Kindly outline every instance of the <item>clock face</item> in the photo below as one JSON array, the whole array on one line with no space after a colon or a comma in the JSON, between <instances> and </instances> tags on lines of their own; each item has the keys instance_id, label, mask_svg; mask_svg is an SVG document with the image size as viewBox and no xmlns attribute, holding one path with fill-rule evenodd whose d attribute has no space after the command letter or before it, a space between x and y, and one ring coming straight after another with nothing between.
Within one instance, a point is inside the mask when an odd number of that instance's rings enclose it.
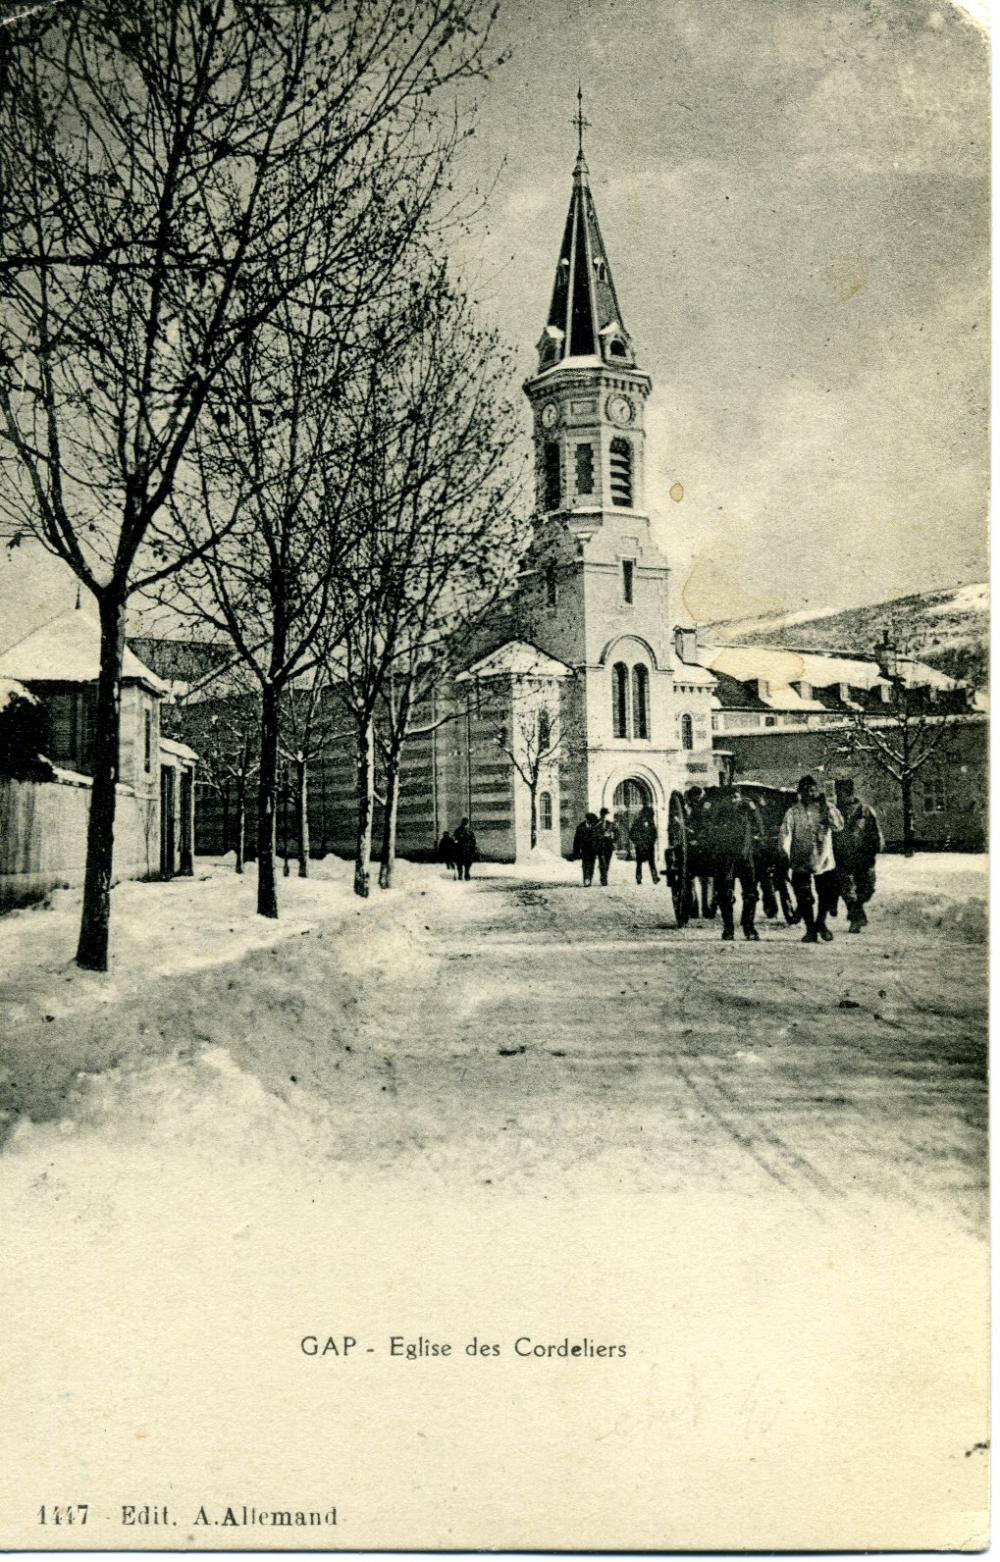
<instances>
[{"instance_id":1,"label":"clock face","mask_svg":"<svg viewBox=\"0 0 1000 1562\"><path fill-rule=\"evenodd\" d=\"M612 422L621 427L627 426L633 422L635 415L634 405L628 396L621 394L616 394L609 397L606 406L607 415Z\"/></svg>"},{"instance_id":2,"label":"clock face","mask_svg":"<svg viewBox=\"0 0 1000 1562\"><path fill-rule=\"evenodd\" d=\"M543 426L547 429L553 428L558 421L559 411L557 404L550 401L542 408L541 419Z\"/></svg>"}]
</instances>

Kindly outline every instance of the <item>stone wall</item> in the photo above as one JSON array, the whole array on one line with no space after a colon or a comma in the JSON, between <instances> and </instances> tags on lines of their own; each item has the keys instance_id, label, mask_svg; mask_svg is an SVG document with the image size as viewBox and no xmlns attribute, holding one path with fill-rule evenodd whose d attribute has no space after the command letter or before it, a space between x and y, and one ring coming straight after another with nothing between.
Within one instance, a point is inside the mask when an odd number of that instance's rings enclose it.
<instances>
[{"instance_id":1,"label":"stone wall","mask_svg":"<svg viewBox=\"0 0 1000 1562\"><path fill-rule=\"evenodd\" d=\"M90 779L63 771L55 782L19 781L0 776L0 911L42 899L55 886L82 883L86 856L86 836L91 790ZM156 795L138 797L130 787L119 785L115 829L115 879L147 877L157 873L159 866L159 822Z\"/></svg>"}]
</instances>

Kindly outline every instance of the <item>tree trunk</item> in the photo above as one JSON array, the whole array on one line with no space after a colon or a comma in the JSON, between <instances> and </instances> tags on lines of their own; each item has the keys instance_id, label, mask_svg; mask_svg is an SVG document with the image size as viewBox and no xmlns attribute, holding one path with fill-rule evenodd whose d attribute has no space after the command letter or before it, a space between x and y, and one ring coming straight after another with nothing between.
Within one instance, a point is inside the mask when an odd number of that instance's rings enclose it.
<instances>
[{"instance_id":1,"label":"tree trunk","mask_svg":"<svg viewBox=\"0 0 1000 1562\"><path fill-rule=\"evenodd\" d=\"M237 781L236 857L235 870L237 874L243 874L245 862L246 818L246 780L244 776L240 776Z\"/></svg>"},{"instance_id":2,"label":"tree trunk","mask_svg":"<svg viewBox=\"0 0 1000 1562\"><path fill-rule=\"evenodd\" d=\"M93 777L87 835L87 847L82 916L75 962L85 969L105 972L108 968L110 893L112 880L114 828L119 761L121 677L125 643L125 602L108 596L99 600L101 633L99 671L93 757Z\"/></svg>"},{"instance_id":3,"label":"tree trunk","mask_svg":"<svg viewBox=\"0 0 1000 1562\"><path fill-rule=\"evenodd\" d=\"M902 820L903 832L903 855L911 858L914 854L913 809L913 776L906 774L901 781Z\"/></svg>"},{"instance_id":4,"label":"tree trunk","mask_svg":"<svg viewBox=\"0 0 1000 1562\"><path fill-rule=\"evenodd\" d=\"M275 867L276 851L276 792L277 784L280 696L273 684L269 683L263 687L261 702L261 724L257 827L257 869L258 875L257 914L274 919L278 918L278 908Z\"/></svg>"},{"instance_id":5,"label":"tree trunk","mask_svg":"<svg viewBox=\"0 0 1000 1562\"><path fill-rule=\"evenodd\" d=\"M373 716L369 715L358 724L358 754L357 758L358 796L358 814L354 885L355 894L363 898L368 897L370 884L369 868L372 846L375 776L375 741Z\"/></svg>"},{"instance_id":6,"label":"tree trunk","mask_svg":"<svg viewBox=\"0 0 1000 1562\"><path fill-rule=\"evenodd\" d=\"M304 878L308 877L308 866L310 846L308 811L308 793L307 762L300 757L296 762L296 786L298 865L298 876Z\"/></svg>"},{"instance_id":7,"label":"tree trunk","mask_svg":"<svg viewBox=\"0 0 1000 1562\"><path fill-rule=\"evenodd\" d=\"M537 785L530 789L530 846L532 850L536 849L538 838L538 806Z\"/></svg>"},{"instance_id":8,"label":"tree trunk","mask_svg":"<svg viewBox=\"0 0 1000 1562\"><path fill-rule=\"evenodd\" d=\"M382 843L382 857L379 873L379 886L384 889L391 888L396 850L396 843L399 791L399 774L400 756L398 751L390 751L386 767Z\"/></svg>"}]
</instances>

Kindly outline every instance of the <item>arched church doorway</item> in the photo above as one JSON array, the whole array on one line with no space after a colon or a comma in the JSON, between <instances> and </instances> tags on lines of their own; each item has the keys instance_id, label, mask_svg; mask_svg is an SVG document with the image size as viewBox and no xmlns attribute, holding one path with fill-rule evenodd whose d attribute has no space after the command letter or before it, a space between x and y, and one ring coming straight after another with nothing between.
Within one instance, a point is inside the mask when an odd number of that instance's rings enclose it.
<instances>
[{"instance_id":1,"label":"arched church doorway","mask_svg":"<svg viewBox=\"0 0 1000 1562\"><path fill-rule=\"evenodd\" d=\"M627 778L616 787L613 797L613 814L618 836L618 854L631 861L633 854L630 833L633 822L643 808L653 804L652 792L646 782L638 778Z\"/></svg>"}]
</instances>

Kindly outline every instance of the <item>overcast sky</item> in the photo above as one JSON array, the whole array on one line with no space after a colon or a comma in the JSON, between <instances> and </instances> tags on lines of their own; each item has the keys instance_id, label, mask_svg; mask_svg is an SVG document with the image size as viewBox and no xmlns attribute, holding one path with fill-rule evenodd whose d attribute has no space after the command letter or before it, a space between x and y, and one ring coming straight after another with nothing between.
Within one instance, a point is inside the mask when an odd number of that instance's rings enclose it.
<instances>
[{"instance_id":1,"label":"overcast sky","mask_svg":"<svg viewBox=\"0 0 1000 1562\"><path fill-rule=\"evenodd\" d=\"M576 83L583 82L591 181L626 323L655 388L648 410L647 504L676 573L673 616L706 620L731 614L852 604L985 576L988 361L988 53L982 33L957 6L890 0L501 0L500 40L514 55L480 93L480 120L463 175L488 181L500 169L484 233L459 254L485 306L520 351L526 376L545 317L570 187ZM72 603L75 587L62 570L22 552L0 564L1 639Z\"/></svg>"},{"instance_id":2,"label":"overcast sky","mask_svg":"<svg viewBox=\"0 0 1000 1562\"><path fill-rule=\"evenodd\" d=\"M654 386L648 414L647 501L675 571L675 611L703 620L733 613L845 605L985 576L988 373L988 50L983 34L958 7L883 0L502 0L503 41L515 55L484 92L476 155L484 172L505 157L482 255L482 295L522 352L527 374L545 316L570 188L576 80L583 82L591 183L626 323ZM668 497L675 482L685 490L680 504Z\"/></svg>"}]
</instances>

